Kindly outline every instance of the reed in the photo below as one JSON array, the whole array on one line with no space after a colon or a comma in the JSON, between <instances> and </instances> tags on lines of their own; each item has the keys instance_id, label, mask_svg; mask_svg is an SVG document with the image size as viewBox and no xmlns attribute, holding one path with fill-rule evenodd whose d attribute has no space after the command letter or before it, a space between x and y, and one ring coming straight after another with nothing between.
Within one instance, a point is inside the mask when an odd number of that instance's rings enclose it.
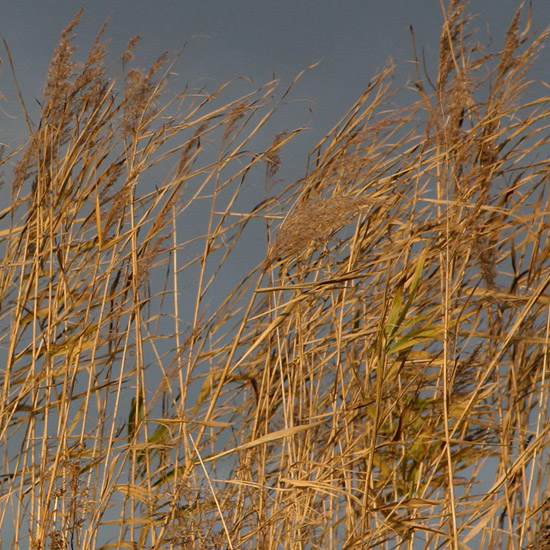
<instances>
[{"instance_id":1,"label":"reed","mask_svg":"<svg viewBox=\"0 0 550 550\"><path fill-rule=\"evenodd\" d=\"M442 27L437 75L427 75L418 59L412 85L417 101L396 109L391 67L374 77L362 96L311 153L303 177L281 189L274 184L287 146L300 128L276 135L268 148L256 151L256 142L288 92L272 82L236 100L222 101L226 86L212 93L188 90L176 96L170 89L171 60L162 56L148 71L133 65L134 40L128 45L119 80L107 77L102 30L83 65L73 61L72 34L81 14L64 30L47 76L38 124L28 121L28 141L1 159L10 170L11 202L1 214L0 337L2 359L0 413L2 545L15 549L347 549L356 548L549 549L548 482L550 427L548 370L550 261L547 156L550 103L545 86L529 80L528 72L549 33L530 34L530 16L519 9L506 34L502 51L488 53L478 42L465 0L450 0ZM265 256L227 290L240 248L252 234L265 234ZM246 193L262 171L266 196L257 206L244 209Z\"/></svg>"}]
</instances>

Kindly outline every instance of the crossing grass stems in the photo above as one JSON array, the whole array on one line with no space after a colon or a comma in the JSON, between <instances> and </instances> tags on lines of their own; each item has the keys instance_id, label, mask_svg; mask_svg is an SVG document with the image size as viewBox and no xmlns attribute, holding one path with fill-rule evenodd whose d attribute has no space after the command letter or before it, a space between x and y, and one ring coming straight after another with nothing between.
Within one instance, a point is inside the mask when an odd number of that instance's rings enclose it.
<instances>
[{"instance_id":1,"label":"crossing grass stems","mask_svg":"<svg viewBox=\"0 0 550 550\"><path fill-rule=\"evenodd\" d=\"M257 151L257 140L291 91L271 82L237 99L224 101L231 84L209 93L189 88L176 95L170 82L173 60L165 55L144 71L133 60L137 39L128 44L117 79L107 74L103 28L84 63L74 62L73 34L81 14L64 30L49 69L37 123L21 103L28 129L27 142L1 157L11 204L1 212L0 335L2 355L0 415L2 546L15 549L349 549L356 548L549 549L548 484L550 425L548 369L550 261L548 190L548 85L531 80L529 70L549 33L531 33L529 9L517 10L498 51L485 49L464 0L452 0L445 7L436 72L430 72L412 49L414 74L404 90L394 86L391 66L373 78L357 101L309 154L303 176L287 184L275 181L297 128L276 134L269 146ZM265 237L265 256L228 291L216 291L250 229ZM265 173L265 199L257 205L242 210L250 179ZM192 232L198 211L204 225Z\"/></svg>"}]
</instances>

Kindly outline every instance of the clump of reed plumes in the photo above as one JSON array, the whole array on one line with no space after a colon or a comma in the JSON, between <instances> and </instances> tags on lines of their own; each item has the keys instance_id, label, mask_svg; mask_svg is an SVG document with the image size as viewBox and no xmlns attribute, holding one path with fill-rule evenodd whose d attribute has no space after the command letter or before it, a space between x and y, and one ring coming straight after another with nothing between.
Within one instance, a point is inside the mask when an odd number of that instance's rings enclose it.
<instances>
[{"instance_id":1,"label":"clump of reed plumes","mask_svg":"<svg viewBox=\"0 0 550 550\"><path fill-rule=\"evenodd\" d=\"M221 107L213 107L217 95L185 94L170 103L164 95L169 70L163 57L149 71L129 70L121 97L102 69L105 52L99 38L84 66L73 65L70 33L78 19L64 32L49 73L39 126L31 126L27 147L17 154L8 229L2 235L5 254L1 275L3 370L0 421L5 493L1 505L4 539L12 527L13 548L248 548L252 549L431 548L544 548L546 544L549 422L547 368L549 283L547 129L550 101L527 80L527 72L547 35L530 36L519 11L509 27L502 51L488 54L475 40L464 0L450 1L442 31L437 79L417 72L413 87L419 100L411 106L390 111L391 68L374 78L357 102L311 154L305 176L275 194L273 182L282 161L280 152L296 132L280 132L267 150L251 154L253 138L273 112L273 83ZM250 226L257 237L259 221L266 224L266 257L228 293L223 275ZM267 198L247 212L235 211L249 173L265 165ZM221 140L215 160L205 161L207 136ZM198 212L205 225L196 231L184 222ZM157 176L171 158L173 167L160 181Z\"/></svg>"},{"instance_id":2,"label":"clump of reed plumes","mask_svg":"<svg viewBox=\"0 0 550 550\"><path fill-rule=\"evenodd\" d=\"M209 288L253 215L232 217L231 206L248 182L246 174L277 156L284 139L257 153L252 140L276 109L270 102L277 85L274 81L240 99L220 104L218 98L225 87L207 94L195 89L170 98L165 93L172 62L164 55L147 71L130 65L137 39L133 39L123 56L124 88L119 92L116 78L107 77L102 28L84 64L74 62L73 31L80 19L80 12L63 33L48 71L38 124L33 124L24 106L30 136L22 148L3 160L14 163L11 205L2 215L8 226L2 233L3 258L0 281L2 361L0 417L4 498L1 507L3 541L19 548L92 548L189 541L209 547L221 537L213 528L218 519L201 480L190 476L198 455L204 454L206 442L189 443L200 418L191 416L193 397L187 395L208 358L209 332L224 320L222 315L208 310ZM198 208L202 221L191 223L193 234L182 234L182 219L195 216ZM219 151L207 146L217 134L225 136ZM187 293L187 310L180 311L179 292ZM253 214L263 216L261 204Z\"/></svg>"}]
</instances>

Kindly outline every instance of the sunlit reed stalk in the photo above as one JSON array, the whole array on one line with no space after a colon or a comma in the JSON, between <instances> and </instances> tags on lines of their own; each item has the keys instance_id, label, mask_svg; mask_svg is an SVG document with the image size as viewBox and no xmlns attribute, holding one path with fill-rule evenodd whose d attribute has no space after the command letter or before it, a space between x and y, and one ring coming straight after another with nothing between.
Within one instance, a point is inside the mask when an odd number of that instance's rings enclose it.
<instances>
[{"instance_id":1,"label":"sunlit reed stalk","mask_svg":"<svg viewBox=\"0 0 550 550\"><path fill-rule=\"evenodd\" d=\"M0 274L2 368L0 410L2 547L18 549L362 549L419 548L541 550L550 548L548 509L549 428L547 351L549 341L548 144L549 97L528 73L548 34L529 34L530 12L519 10L509 27L501 51L488 53L479 43L465 0L452 0L446 8L436 72L414 57L414 75L406 91L393 88L393 66L373 78L363 94L311 153L304 176L288 184L275 182L297 128L278 133L267 150L255 146L294 84L281 94L273 81L241 98L226 100L230 85L209 94L188 89L176 96L171 88L172 61L163 55L148 71L134 66L135 39L130 42L117 78L107 74L102 29L84 64L74 62L73 33L81 14L65 30L53 57L36 123L22 104L30 136L22 148L3 156L4 171L11 184L11 205L1 213L3 259ZM227 292L227 274L239 266L239 247L265 235L265 256ZM244 210L246 193L261 172L265 174L265 200Z\"/></svg>"}]
</instances>

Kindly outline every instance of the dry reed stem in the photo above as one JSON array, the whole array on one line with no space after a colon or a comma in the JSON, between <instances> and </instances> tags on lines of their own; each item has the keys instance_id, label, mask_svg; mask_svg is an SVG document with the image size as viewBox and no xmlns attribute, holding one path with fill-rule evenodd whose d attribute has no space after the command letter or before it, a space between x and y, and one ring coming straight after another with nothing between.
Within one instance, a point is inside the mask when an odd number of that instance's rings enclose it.
<instances>
[{"instance_id":1,"label":"dry reed stem","mask_svg":"<svg viewBox=\"0 0 550 550\"><path fill-rule=\"evenodd\" d=\"M548 411L549 272L547 168L549 97L532 98L527 72L547 35L530 36L519 10L506 35L502 52L487 54L475 41L466 1L454 0L447 7L435 84L417 71L418 103L392 110L391 67L374 78L360 98L311 153L305 176L277 192L274 184L283 151L298 129L278 134L268 149L255 153L254 141L283 101L271 103L276 82L220 106L216 102L225 87L208 96L187 91L170 102L165 96L171 64L163 56L147 71L130 68L137 39L132 40L123 56L124 94L106 77L101 31L84 65L73 62L72 34L81 14L63 32L48 74L40 120L24 148L1 160L17 159L12 181L12 205L3 215L0 287L3 361L0 419L3 492L0 507L3 542L14 548L235 548L266 549L437 548L548 548ZM259 220L265 220L267 256L222 298L216 298L226 269ZM239 207L250 174L264 165L266 200L245 212ZM205 223L195 231L185 222L198 212ZM214 156L206 144L217 139L220 145Z\"/></svg>"}]
</instances>

